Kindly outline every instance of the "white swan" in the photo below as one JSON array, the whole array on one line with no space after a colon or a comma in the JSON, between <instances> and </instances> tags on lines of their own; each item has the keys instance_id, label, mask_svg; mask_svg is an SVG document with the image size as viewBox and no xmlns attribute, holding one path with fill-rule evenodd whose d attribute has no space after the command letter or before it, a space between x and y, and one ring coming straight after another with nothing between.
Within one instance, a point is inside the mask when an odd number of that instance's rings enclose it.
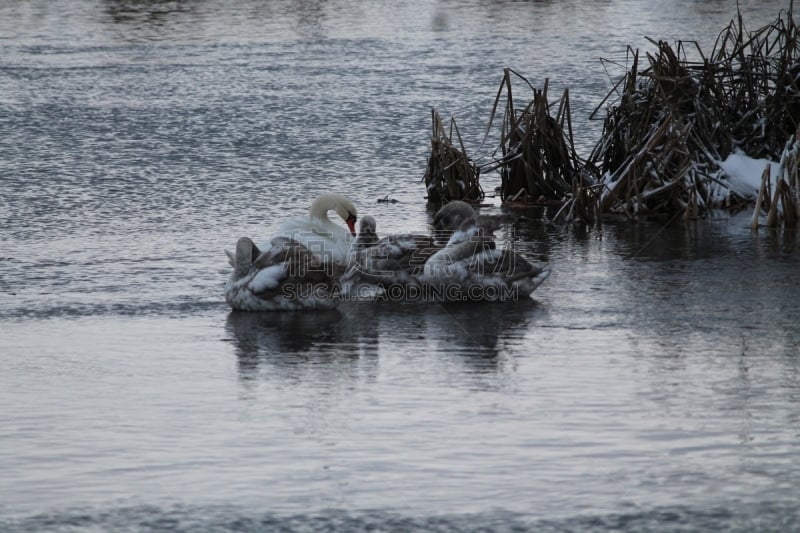
<instances>
[{"instance_id":1,"label":"white swan","mask_svg":"<svg viewBox=\"0 0 800 533\"><path fill-rule=\"evenodd\" d=\"M551 273L548 267L536 267L519 254L509 249L498 250L491 234L478 224L478 218L473 208L465 202L454 201L441 208L434 217L434 229L453 232L446 245L427 260L420 280L437 290L443 300L509 300L530 295Z\"/></svg>"},{"instance_id":2,"label":"white swan","mask_svg":"<svg viewBox=\"0 0 800 533\"><path fill-rule=\"evenodd\" d=\"M331 263L341 266L346 264L350 247L355 233L355 225L357 218L357 212L352 202L343 195L335 193L326 193L319 196L311 205L309 215L299 216L288 219L281 224L273 237L285 237L293 240L301 244L326 264ZM348 229L332 222L328 217L328 211L334 211L347 223ZM269 248L270 242L260 243L263 249Z\"/></svg>"},{"instance_id":3,"label":"white swan","mask_svg":"<svg viewBox=\"0 0 800 533\"><path fill-rule=\"evenodd\" d=\"M336 278L329 270L330 265L326 265L302 244L285 237L279 236L272 239L269 249L262 253L249 237L241 237L237 242L235 254L225 250L234 269L225 287L224 294L227 302L234 310L253 311L299 310L314 309L334 309L339 303Z\"/></svg>"},{"instance_id":4,"label":"white swan","mask_svg":"<svg viewBox=\"0 0 800 533\"><path fill-rule=\"evenodd\" d=\"M424 264L442 246L436 246L432 237L425 235L406 233L389 235L379 239L376 233L376 223L374 218L368 215L362 218L359 228L359 233L351 251L348 269L341 279L343 292L352 293L353 288L367 284L385 289L391 287L395 289L393 298L402 299L404 294L402 289L408 285L418 286L420 282L418 278L423 272Z\"/></svg>"}]
</instances>

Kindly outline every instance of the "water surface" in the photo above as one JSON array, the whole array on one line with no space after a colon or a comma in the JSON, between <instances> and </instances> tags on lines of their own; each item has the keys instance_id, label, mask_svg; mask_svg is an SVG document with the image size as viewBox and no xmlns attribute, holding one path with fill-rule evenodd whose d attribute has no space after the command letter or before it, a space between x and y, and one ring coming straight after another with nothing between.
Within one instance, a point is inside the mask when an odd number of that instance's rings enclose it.
<instances>
[{"instance_id":1,"label":"water surface","mask_svg":"<svg viewBox=\"0 0 800 533\"><path fill-rule=\"evenodd\" d=\"M697 40L709 46L736 13L735 1L680 1L610 0L593 2L136 2L6 3L0 6L0 422L0 530L233 530L239 529L390 530L790 530L800 528L800 360L798 238L793 232L750 232L748 214L716 214L700 222L607 222L601 231L547 223L537 212L497 233L499 240L554 271L532 298L506 305L345 303L335 312L273 315L230 313L220 294L229 270L224 253L243 234L261 240L286 217L303 212L318 192L334 188L351 196L361 212L377 217L379 233L428 228L422 183L432 108L456 116L471 153L488 158L480 143L503 68L509 65L539 87L549 77L552 96L569 87L578 144L585 154L598 138L601 125L586 118L611 87L599 57L625 61L625 45L645 47L644 37ZM741 2L743 17L753 29L776 18L784 2ZM485 175L483 185L489 194L500 180ZM501 213L495 198L484 212ZM377 204L387 193L399 203Z\"/></svg>"}]
</instances>

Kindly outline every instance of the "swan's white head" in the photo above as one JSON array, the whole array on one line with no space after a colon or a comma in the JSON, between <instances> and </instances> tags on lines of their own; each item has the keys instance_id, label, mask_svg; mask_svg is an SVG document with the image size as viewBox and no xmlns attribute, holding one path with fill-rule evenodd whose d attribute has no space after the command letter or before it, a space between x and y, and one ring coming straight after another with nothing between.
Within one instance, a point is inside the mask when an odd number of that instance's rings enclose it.
<instances>
[{"instance_id":1,"label":"swan's white head","mask_svg":"<svg viewBox=\"0 0 800 533\"><path fill-rule=\"evenodd\" d=\"M348 227L351 234L356 236L355 225L357 218L357 213L356 209L350 200L341 194L335 193L326 193L319 196L312 204L310 210L310 215L323 221L329 220L327 216L328 211L333 210L344 220Z\"/></svg>"}]
</instances>

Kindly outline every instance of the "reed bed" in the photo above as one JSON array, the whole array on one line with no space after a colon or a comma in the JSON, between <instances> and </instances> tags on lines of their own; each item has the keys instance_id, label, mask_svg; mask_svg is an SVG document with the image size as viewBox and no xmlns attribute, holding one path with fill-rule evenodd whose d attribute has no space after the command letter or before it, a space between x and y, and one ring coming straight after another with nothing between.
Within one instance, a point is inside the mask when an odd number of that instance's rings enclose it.
<instances>
[{"instance_id":1,"label":"reed bed","mask_svg":"<svg viewBox=\"0 0 800 533\"><path fill-rule=\"evenodd\" d=\"M585 161L575 153L568 90L553 104L548 102L548 79L540 90L512 69L505 69L487 127L485 143L499 109L503 109L499 142L487 165L475 165L467 156L453 120L449 137L435 111L431 154L425 178L430 200L472 199L483 198L478 176L496 170L501 178L500 195L505 204L560 204L556 218L597 224L602 214L619 213L634 219L644 216L697 218L711 209L738 208L755 203L754 222L757 226L760 213L766 213L766 225L796 225L800 218L800 180L798 176L800 108L800 37L792 16L793 1L788 10L782 11L776 21L752 32L746 30L740 14L719 34L710 54L705 54L694 41L672 43L650 40L655 48L643 54L628 47L626 72L613 86L591 116L606 111L601 138ZM757 159L781 160L781 176L772 177L765 173L760 191L735 191L720 164L737 150ZM516 106L511 79L522 80L533 93L523 106ZM450 142L455 132L460 150Z\"/></svg>"},{"instance_id":2,"label":"reed bed","mask_svg":"<svg viewBox=\"0 0 800 533\"><path fill-rule=\"evenodd\" d=\"M800 42L790 7L785 16L754 32L746 32L740 15L719 34L711 54L706 57L696 43L679 41L673 46L663 41L655 42L656 52L646 54L645 68L640 69L640 53L628 49L631 68L615 86L603 102L617 94L616 102L607 108L602 138L586 161L599 168L603 189L598 200L600 213L617 212L633 217L644 215L670 215L682 212L686 218L694 218L713 208L737 207L755 201L757 194L743 195L732 190L720 168L720 162L737 149L755 158L777 159L787 139L794 134L800 121L800 92L798 88ZM785 181L786 194L793 194L791 182Z\"/></svg>"},{"instance_id":3,"label":"reed bed","mask_svg":"<svg viewBox=\"0 0 800 533\"><path fill-rule=\"evenodd\" d=\"M467 155L462 139L454 118L450 122L450 127L448 133L437 111L432 109L432 123L431 152L427 162L426 172L423 177L425 184L429 203L440 204L455 200L460 200L472 203L480 203L485 197L479 181L480 169ZM453 142L453 134L458 142L458 148Z\"/></svg>"},{"instance_id":4,"label":"reed bed","mask_svg":"<svg viewBox=\"0 0 800 533\"><path fill-rule=\"evenodd\" d=\"M493 155L493 167L500 169L501 179L500 195L505 202L546 203L553 200L560 201L573 191L573 186L582 166L574 148L570 114L569 93L566 89L557 103L558 107L554 117L549 111L556 105L548 103L548 90L549 80L545 80L543 88L538 90L525 78L511 69L506 68L494 104L487 130L488 134L497 111L505 95L504 111L501 129L500 145ZM512 76L522 80L532 90L533 98L521 109L515 108L512 87ZM498 150L502 155L496 158Z\"/></svg>"}]
</instances>

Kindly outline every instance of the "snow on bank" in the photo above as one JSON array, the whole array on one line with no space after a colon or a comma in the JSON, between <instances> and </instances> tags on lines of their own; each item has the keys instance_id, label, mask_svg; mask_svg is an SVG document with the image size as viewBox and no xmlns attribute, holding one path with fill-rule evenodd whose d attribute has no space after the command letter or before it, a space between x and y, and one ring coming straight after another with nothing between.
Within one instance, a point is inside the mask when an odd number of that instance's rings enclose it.
<instances>
[{"instance_id":1,"label":"snow on bank","mask_svg":"<svg viewBox=\"0 0 800 533\"><path fill-rule=\"evenodd\" d=\"M761 185L761 179L766 165L770 165L770 171L772 187L772 194L780 169L780 164L766 159L754 159L737 150L718 164L728 178L728 183L732 191L745 198L756 198Z\"/></svg>"}]
</instances>

